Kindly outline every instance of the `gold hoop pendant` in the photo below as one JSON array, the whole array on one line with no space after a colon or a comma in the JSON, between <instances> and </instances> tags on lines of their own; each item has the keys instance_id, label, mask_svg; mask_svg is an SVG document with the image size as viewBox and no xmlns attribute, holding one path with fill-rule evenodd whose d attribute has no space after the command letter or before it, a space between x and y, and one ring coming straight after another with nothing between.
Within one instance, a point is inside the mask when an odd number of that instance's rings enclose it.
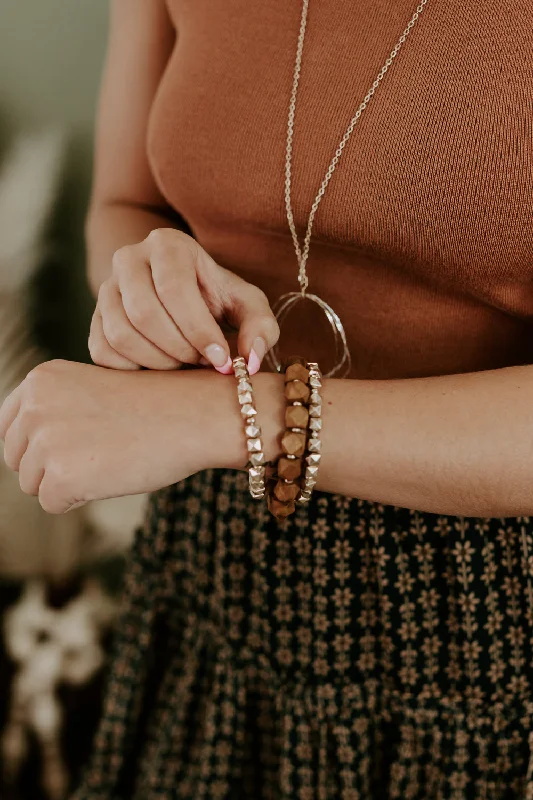
<instances>
[{"instance_id":1,"label":"gold hoop pendant","mask_svg":"<svg viewBox=\"0 0 533 800\"><path fill-rule=\"evenodd\" d=\"M272 309L281 329L287 315L294 305L303 300L309 300L319 306L324 313L334 333L336 362L334 366L324 377L345 377L351 372L351 357L347 342L345 330L339 316L329 304L316 295L305 292L292 292L282 296L277 300ZM279 355L279 345L277 344L266 354L266 360L270 367L277 371L281 371L281 363Z\"/></svg>"}]
</instances>

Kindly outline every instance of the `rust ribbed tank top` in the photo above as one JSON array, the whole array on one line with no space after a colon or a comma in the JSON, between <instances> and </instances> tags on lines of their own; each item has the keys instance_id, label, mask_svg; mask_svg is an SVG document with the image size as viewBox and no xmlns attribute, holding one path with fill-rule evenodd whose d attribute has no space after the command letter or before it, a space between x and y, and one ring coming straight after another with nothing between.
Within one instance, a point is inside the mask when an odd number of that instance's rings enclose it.
<instances>
[{"instance_id":1,"label":"rust ribbed tank top","mask_svg":"<svg viewBox=\"0 0 533 800\"><path fill-rule=\"evenodd\" d=\"M431 0L355 130L317 214L309 264L310 289L332 305L344 321L353 357L354 378L413 377L476 370L533 362L533 10L530 0ZM300 3L283 0L167 0L178 39L151 113L148 147L153 173L170 204L182 215L203 247L220 263L260 286L272 300L296 288L297 264L285 216L284 173L286 125L301 7ZM294 145L293 202L298 229L302 232L322 177L348 122L412 14L417 0L311 0L296 118ZM282 349L325 361L332 341L319 312L293 316L284 336Z\"/></svg>"}]
</instances>

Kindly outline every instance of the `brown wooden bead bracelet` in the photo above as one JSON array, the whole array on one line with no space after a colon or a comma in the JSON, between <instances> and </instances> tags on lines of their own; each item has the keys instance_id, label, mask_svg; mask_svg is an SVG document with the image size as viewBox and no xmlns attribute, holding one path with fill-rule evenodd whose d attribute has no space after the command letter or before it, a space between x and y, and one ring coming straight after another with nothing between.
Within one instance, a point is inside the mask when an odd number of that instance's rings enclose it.
<instances>
[{"instance_id":1,"label":"brown wooden bead bracelet","mask_svg":"<svg viewBox=\"0 0 533 800\"><path fill-rule=\"evenodd\" d=\"M284 374L285 380L285 396L287 403L285 414L286 429L281 438L282 455L277 462L277 478L267 484L267 497L269 510L280 521L296 511L296 502L306 502L312 490L314 475L308 474L309 465L308 442L310 434L310 415L309 402L316 391L310 383L311 373L305 361L298 357L292 357L287 361ZM315 368L316 364L310 365Z\"/></svg>"}]
</instances>

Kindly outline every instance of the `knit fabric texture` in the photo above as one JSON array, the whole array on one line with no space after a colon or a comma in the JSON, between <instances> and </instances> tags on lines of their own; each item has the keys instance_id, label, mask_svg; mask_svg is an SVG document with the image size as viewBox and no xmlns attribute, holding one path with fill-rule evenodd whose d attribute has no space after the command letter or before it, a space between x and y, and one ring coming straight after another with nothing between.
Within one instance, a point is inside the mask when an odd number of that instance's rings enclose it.
<instances>
[{"instance_id":1,"label":"knit fabric texture","mask_svg":"<svg viewBox=\"0 0 533 800\"><path fill-rule=\"evenodd\" d=\"M533 311L533 76L531 64L532 15L530 0L488 0L467 4L452 0L430 0L386 77L360 119L317 213L308 269L311 291L326 299L344 321L353 358L353 377L367 378L412 377L486 369L533 361L531 318ZM272 302L287 291L297 290L297 264L284 210L285 140L301 4L275 0L252 4L247 0L167 0L178 39L152 111L148 147L154 173L170 204L183 215L201 245L219 262L262 288ZM416 0L311 0L296 114L294 142L293 208L301 235L325 171L350 120L415 10ZM331 335L320 311L307 304L289 316L283 330L282 351L302 354L327 368L332 358Z\"/></svg>"}]
</instances>

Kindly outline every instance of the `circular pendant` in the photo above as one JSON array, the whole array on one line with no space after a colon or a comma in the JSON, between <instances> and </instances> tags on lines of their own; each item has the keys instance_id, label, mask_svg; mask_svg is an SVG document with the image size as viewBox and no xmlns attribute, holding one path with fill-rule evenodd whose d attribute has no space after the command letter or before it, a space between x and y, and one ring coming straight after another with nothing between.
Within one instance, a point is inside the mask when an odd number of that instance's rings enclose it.
<instances>
[{"instance_id":1,"label":"circular pendant","mask_svg":"<svg viewBox=\"0 0 533 800\"><path fill-rule=\"evenodd\" d=\"M335 366L323 377L345 377L351 372L351 357L344 328L340 318L330 305L316 295L308 293L296 292L291 292L280 297L274 305L272 310L275 315L281 329L287 315L294 305L303 300L308 300L313 302L321 308L333 330L335 343ZM281 367L278 343L266 355L267 362L271 368L280 371Z\"/></svg>"}]
</instances>

